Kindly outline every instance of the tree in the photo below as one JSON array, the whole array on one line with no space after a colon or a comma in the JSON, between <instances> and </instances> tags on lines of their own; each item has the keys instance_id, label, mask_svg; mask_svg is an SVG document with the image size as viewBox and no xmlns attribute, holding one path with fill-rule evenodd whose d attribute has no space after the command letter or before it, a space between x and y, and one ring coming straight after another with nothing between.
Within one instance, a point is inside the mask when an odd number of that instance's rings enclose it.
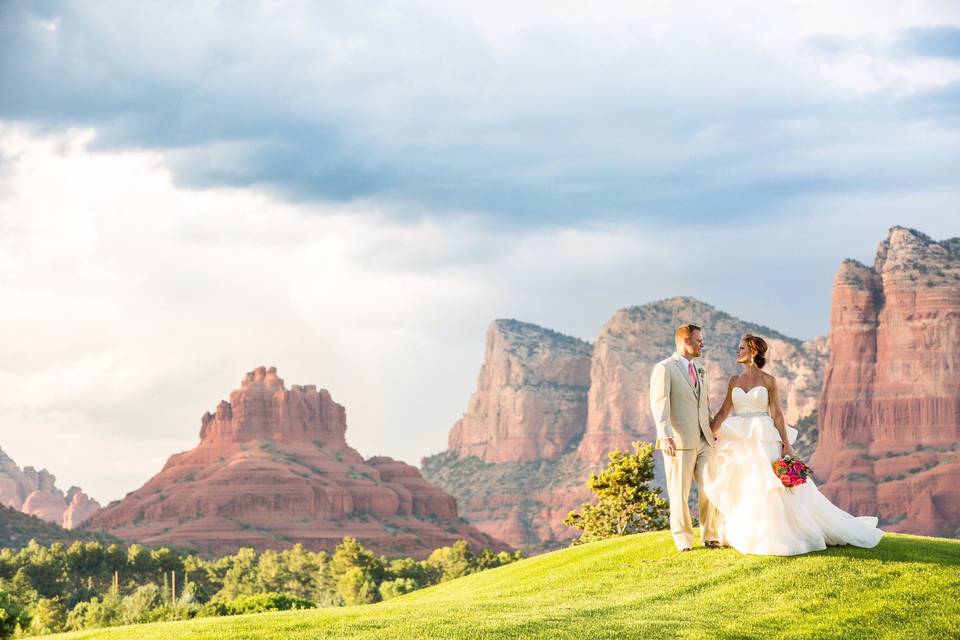
<instances>
[{"instance_id":1,"label":"tree","mask_svg":"<svg viewBox=\"0 0 960 640\"><path fill-rule=\"evenodd\" d=\"M473 571L480 571L505 565L523 559L524 555L522 551L518 550L512 553L505 551L495 552L489 549L483 549L481 553L475 556L473 564Z\"/></svg>"},{"instance_id":2,"label":"tree","mask_svg":"<svg viewBox=\"0 0 960 640\"><path fill-rule=\"evenodd\" d=\"M258 592L257 583L257 555L254 548L245 547L239 549L235 555L229 557L229 567L223 578L223 585L217 596L226 601L232 600L242 595L251 595Z\"/></svg>"},{"instance_id":3,"label":"tree","mask_svg":"<svg viewBox=\"0 0 960 640\"><path fill-rule=\"evenodd\" d=\"M120 614L123 624L135 624L149 621L151 617L151 611L162 603L160 588L156 584L149 583L139 587L132 593L122 598L120 605Z\"/></svg>"},{"instance_id":4,"label":"tree","mask_svg":"<svg viewBox=\"0 0 960 640\"><path fill-rule=\"evenodd\" d=\"M338 581L338 591L346 605L367 604L376 602L380 599L380 595L377 584L374 578L362 568L355 566L343 573Z\"/></svg>"},{"instance_id":5,"label":"tree","mask_svg":"<svg viewBox=\"0 0 960 640\"><path fill-rule=\"evenodd\" d=\"M331 571L334 578L338 580L353 568L359 568L376 583L382 582L384 575L385 558L379 558L354 538L346 536L336 548L331 560Z\"/></svg>"},{"instance_id":6,"label":"tree","mask_svg":"<svg viewBox=\"0 0 960 640\"><path fill-rule=\"evenodd\" d=\"M29 635L44 635L56 633L62 630L66 617L66 613L62 604L57 597L50 599L40 599L33 606L30 611L31 620L26 630Z\"/></svg>"},{"instance_id":7,"label":"tree","mask_svg":"<svg viewBox=\"0 0 960 640\"><path fill-rule=\"evenodd\" d=\"M464 540L458 540L452 546L442 547L434 550L427 559L426 564L435 574L439 582L445 582L472 573L475 558L468 543Z\"/></svg>"},{"instance_id":8,"label":"tree","mask_svg":"<svg viewBox=\"0 0 960 640\"><path fill-rule=\"evenodd\" d=\"M416 590L420 587L414 579L410 578L398 578L398 579L386 581L380 584L379 588L379 592L382 600L387 600Z\"/></svg>"},{"instance_id":9,"label":"tree","mask_svg":"<svg viewBox=\"0 0 960 640\"><path fill-rule=\"evenodd\" d=\"M11 595L6 592L0 591L0 639L10 638L14 633L18 626L22 629L27 627L31 621L27 610L14 599Z\"/></svg>"},{"instance_id":10,"label":"tree","mask_svg":"<svg viewBox=\"0 0 960 640\"><path fill-rule=\"evenodd\" d=\"M121 599L115 594L109 594L102 599L95 597L88 601L79 602L68 614L65 626L66 630L78 630L91 628L104 627L120 624L120 609Z\"/></svg>"},{"instance_id":11,"label":"tree","mask_svg":"<svg viewBox=\"0 0 960 640\"><path fill-rule=\"evenodd\" d=\"M592 474L586 484L598 498L597 504L582 503L580 513L572 510L564 520L564 524L580 529L582 534L573 544L583 543L610 537L667 528L668 519L668 501L662 497L660 488L649 486L654 477L653 444L633 442L634 454L616 450L609 454L610 463L607 468L598 475Z\"/></svg>"},{"instance_id":12,"label":"tree","mask_svg":"<svg viewBox=\"0 0 960 640\"><path fill-rule=\"evenodd\" d=\"M394 559L390 562L386 570L385 580L407 579L412 580L419 588L430 584L430 571L424 562L418 561L408 557Z\"/></svg>"}]
</instances>

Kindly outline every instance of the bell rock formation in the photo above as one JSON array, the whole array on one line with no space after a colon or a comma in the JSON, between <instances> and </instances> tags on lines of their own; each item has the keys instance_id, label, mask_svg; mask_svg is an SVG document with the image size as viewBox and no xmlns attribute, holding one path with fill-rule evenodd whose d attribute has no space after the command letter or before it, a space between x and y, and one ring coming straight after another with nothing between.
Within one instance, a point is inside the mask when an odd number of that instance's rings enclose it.
<instances>
[{"instance_id":1,"label":"bell rock formation","mask_svg":"<svg viewBox=\"0 0 960 640\"><path fill-rule=\"evenodd\" d=\"M171 456L162 470L140 488L96 514L86 526L147 544L189 547L211 555L230 553L244 546L276 550L300 543L312 550L332 550L346 535L358 538L376 552L390 556L405 555L423 558L436 548L464 538L475 548L508 549L506 545L465 524L459 517L455 499L424 479L416 468L384 456L365 459L345 442L346 412L327 392L312 385L286 387L274 368L261 367L245 375L240 387L201 420L200 443L192 450Z\"/></svg>"}]
</instances>

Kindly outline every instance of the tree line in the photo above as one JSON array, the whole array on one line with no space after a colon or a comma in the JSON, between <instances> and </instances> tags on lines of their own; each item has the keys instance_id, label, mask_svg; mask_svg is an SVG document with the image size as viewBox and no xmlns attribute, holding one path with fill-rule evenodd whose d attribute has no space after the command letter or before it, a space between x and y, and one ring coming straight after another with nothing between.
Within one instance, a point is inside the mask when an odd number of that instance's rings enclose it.
<instances>
[{"instance_id":1,"label":"tree line","mask_svg":"<svg viewBox=\"0 0 960 640\"><path fill-rule=\"evenodd\" d=\"M244 549L212 561L196 554L164 547L150 549L138 544L125 546L94 541L44 545L31 541L24 549L0 549L0 638L34 635L135 623L280 610L373 603L482 570L507 564L522 557L521 552L473 552L465 540L436 550L425 560L379 557L355 539L345 537L333 553L308 551L300 544L283 551Z\"/></svg>"}]
</instances>

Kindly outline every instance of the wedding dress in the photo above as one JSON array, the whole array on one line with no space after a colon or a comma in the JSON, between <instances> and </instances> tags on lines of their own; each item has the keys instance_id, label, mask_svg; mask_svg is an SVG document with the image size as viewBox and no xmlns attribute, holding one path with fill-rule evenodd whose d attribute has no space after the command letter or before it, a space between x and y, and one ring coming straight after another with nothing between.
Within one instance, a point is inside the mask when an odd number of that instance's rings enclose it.
<instances>
[{"instance_id":1,"label":"wedding dress","mask_svg":"<svg viewBox=\"0 0 960 640\"><path fill-rule=\"evenodd\" d=\"M825 549L827 545L849 544L870 548L878 544L883 534L875 517L855 517L835 506L819 491L810 477L805 484L788 488L783 485L772 469L772 462L781 457L781 438L768 411L768 393L766 387L758 386L746 391L736 386L732 392L734 414L723 422L717 434L718 440L714 458L704 471L703 491L720 513L720 541L743 553L789 556ZM795 440L798 432L791 427L786 427L791 445Z\"/></svg>"}]
</instances>

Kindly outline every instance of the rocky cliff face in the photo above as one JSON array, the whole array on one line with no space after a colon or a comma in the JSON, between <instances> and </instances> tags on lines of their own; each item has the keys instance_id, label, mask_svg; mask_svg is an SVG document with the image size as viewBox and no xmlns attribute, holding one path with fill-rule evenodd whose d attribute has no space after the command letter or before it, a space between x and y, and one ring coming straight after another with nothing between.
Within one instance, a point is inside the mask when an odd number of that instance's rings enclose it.
<instances>
[{"instance_id":1,"label":"rocky cliff face","mask_svg":"<svg viewBox=\"0 0 960 640\"><path fill-rule=\"evenodd\" d=\"M561 523L568 512L593 497L583 484L591 471L607 466L607 454L615 449L629 450L633 439L653 440L654 430L649 411L649 374L656 362L672 353L674 328L685 321L702 325L709 348L703 361L709 379L713 406L720 406L728 377L738 369L733 357L739 337L748 330L766 337L770 345L769 371L779 378L788 422L793 424L815 412L826 356L826 341L822 338L803 343L754 324L741 321L692 298L677 298L617 311L603 329L591 351L585 342L517 321L494 321L488 332L485 354L477 388L462 419L452 429L447 452L423 459L422 471L456 497L466 518L482 530L514 545L533 550L548 548L573 536L575 532Z\"/></svg>"},{"instance_id":2,"label":"rocky cliff face","mask_svg":"<svg viewBox=\"0 0 960 640\"><path fill-rule=\"evenodd\" d=\"M248 373L237 391L201 419L200 444L194 449L171 456L162 470L142 487L93 516L88 528L106 531L119 537L154 545L188 546L213 555L230 553L242 546L279 549L300 543L313 550L331 550L346 536L355 536L380 554L425 557L434 549L464 538L477 548L507 549L505 545L459 520L456 501L436 486L424 480L417 469L389 458L377 457L366 460L345 442L346 416L344 407L334 402L328 391L310 385L286 387L274 368L260 368Z\"/></svg>"},{"instance_id":3,"label":"rocky cliff face","mask_svg":"<svg viewBox=\"0 0 960 640\"><path fill-rule=\"evenodd\" d=\"M0 449L0 504L16 509L22 512L69 529L76 527L99 509L100 505L76 487L71 487L66 494L56 486L56 477L44 469L38 471L30 465L22 469Z\"/></svg>"},{"instance_id":4,"label":"rocky cliff face","mask_svg":"<svg viewBox=\"0 0 960 640\"><path fill-rule=\"evenodd\" d=\"M590 380L590 364L591 346L586 342L534 325L513 320L494 320L487 331L485 354L475 391L463 418L456 423L449 434L449 449L461 457L476 456L486 462L506 462L559 459L581 436L586 415L586 403Z\"/></svg>"},{"instance_id":5,"label":"rocky cliff face","mask_svg":"<svg viewBox=\"0 0 960 640\"><path fill-rule=\"evenodd\" d=\"M811 462L824 491L842 507L860 514L878 514L886 529L932 535L960 536L960 357L960 237L938 243L918 231L895 226L880 245L872 268L848 259L840 266L834 284L831 318L830 355L821 401L819 447Z\"/></svg>"},{"instance_id":6,"label":"rocky cliff face","mask_svg":"<svg viewBox=\"0 0 960 640\"><path fill-rule=\"evenodd\" d=\"M724 398L727 380L741 369L735 360L736 347L743 333L750 332L765 338L769 347L766 371L777 378L786 421L792 425L816 409L826 352L825 340L821 338L804 343L787 337L766 327L740 320L695 299L679 297L657 303L623 309L615 313L602 329L596 342L592 360L588 415L585 433L578 448L578 457L589 462L606 462L606 453L615 449L630 450L630 443L638 439L654 441L655 432L649 406L649 382L652 369L657 362L674 352L674 330L679 324L694 323L703 328L705 347L700 363L706 371L712 411L717 411Z\"/></svg>"}]
</instances>

